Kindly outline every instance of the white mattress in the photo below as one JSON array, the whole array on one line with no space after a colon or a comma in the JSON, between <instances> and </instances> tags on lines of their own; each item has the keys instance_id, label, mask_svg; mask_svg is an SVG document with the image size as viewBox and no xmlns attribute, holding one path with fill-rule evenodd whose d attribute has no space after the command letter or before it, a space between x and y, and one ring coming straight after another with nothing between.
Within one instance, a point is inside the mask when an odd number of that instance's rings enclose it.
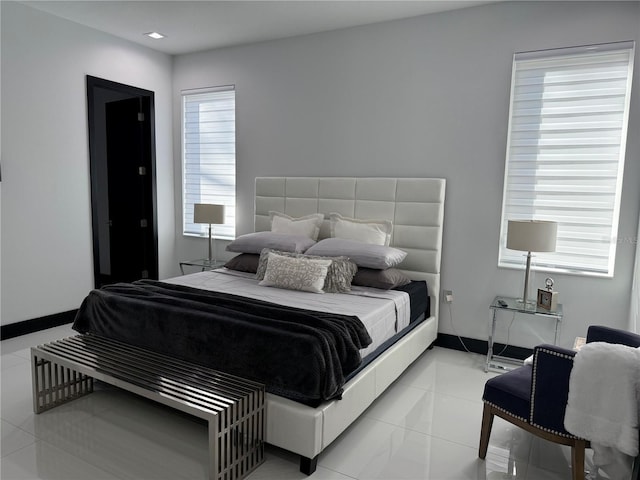
<instances>
[{"instance_id":1,"label":"white mattress","mask_svg":"<svg viewBox=\"0 0 640 480\"><path fill-rule=\"evenodd\" d=\"M233 294L293 307L326 312L357 316L365 326L372 340L372 344L360 351L363 358L389 338L408 326L410 318L409 295L405 292L353 286L351 293L330 293L318 294L260 286L254 275L222 268L217 270L200 272L164 280L164 282L207 290Z\"/></svg>"}]
</instances>

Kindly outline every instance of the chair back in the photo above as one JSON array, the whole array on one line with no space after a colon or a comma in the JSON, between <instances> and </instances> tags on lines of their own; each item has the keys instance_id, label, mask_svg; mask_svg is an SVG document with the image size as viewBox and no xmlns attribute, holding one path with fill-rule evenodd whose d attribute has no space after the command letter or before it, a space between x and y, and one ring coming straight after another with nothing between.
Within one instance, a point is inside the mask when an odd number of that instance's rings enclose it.
<instances>
[{"instance_id":1,"label":"chair back","mask_svg":"<svg viewBox=\"0 0 640 480\"><path fill-rule=\"evenodd\" d=\"M595 325L593 325L588 328L586 343L595 342L603 342L621 344L633 347L640 347L640 335L631 332L615 329L610 327Z\"/></svg>"}]
</instances>

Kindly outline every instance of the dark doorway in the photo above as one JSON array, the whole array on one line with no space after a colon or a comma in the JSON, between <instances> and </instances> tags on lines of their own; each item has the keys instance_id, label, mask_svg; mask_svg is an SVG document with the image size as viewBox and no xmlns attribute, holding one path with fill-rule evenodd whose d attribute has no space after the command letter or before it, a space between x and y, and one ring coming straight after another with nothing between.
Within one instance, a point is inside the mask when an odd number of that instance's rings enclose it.
<instances>
[{"instance_id":1,"label":"dark doorway","mask_svg":"<svg viewBox=\"0 0 640 480\"><path fill-rule=\"evenodd\" d=\"M94 277L96 287L118 282L128 282L143 278L158 279L154 120L154 92L94 77L87 76L88 119L89 131Z\"/></svg>"}]
</instances>

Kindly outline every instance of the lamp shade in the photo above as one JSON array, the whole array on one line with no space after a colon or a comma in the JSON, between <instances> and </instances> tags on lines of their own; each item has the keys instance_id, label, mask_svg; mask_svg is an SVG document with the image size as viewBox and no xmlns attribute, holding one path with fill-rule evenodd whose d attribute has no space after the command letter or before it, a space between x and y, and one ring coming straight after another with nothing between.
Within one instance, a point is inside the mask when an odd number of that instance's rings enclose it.
<instances>
[{"instance_id":1,"label":"lamp shade","mask_svg":"<svg viewBox=\"0 0 640 480\"><path fill-rule=\"evenodd\" d=\"M218 204L194 204L194 223L203 224L225 224L225 206Z\"/></svg>"},{"instance_id":2,"label":"lamp shade","mask_svg":"<svg viewBox=\"0 0 640 480\"><path fill-rule=\"evenodd\" d=\"M507 243L506 247L513 250L533 252L554 252L556 248L557 228L557 223L549 221L537 221L533 220L527 221L518 221L508 220Z\"/></svg>"}]
</instances>

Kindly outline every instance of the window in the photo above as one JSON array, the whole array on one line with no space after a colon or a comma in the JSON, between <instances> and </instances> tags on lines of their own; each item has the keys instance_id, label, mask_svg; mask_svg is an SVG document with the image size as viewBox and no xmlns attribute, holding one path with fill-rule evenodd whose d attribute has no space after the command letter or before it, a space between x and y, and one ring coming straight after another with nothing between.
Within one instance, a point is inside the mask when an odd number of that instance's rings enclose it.
<instances>
[{"instance_id":1,"label":"window","mask_svg":"<svg viewBox=\"0 0 640 480\"><path fill-rule=\"evenodd\" d=\"M184 235L208 236L208 225L193 223L194 203L224 204L226 221L224 225L215 225L212 232L216 238L231 239L235 237L235 91L233 86L206 89L183 91L182 121L183 129L182 153L183 161L183 231Z\"/></svg>"},{"instance_id":2,"label":"window","mask_svg":"<svg viewBox=\"0 0 640 480\"><path fill-rule=\"evenodd\" d=\"M633 68L634 42L612 44L515 54L513 64L510 115L507 145L499 256L499 267L519 266L523 264L522 252L506 249L507 220L549 220L559 222L556 253L536 253L536 268L553 271L606 276L613 276Z\"/></svg>"}]
</instances>

